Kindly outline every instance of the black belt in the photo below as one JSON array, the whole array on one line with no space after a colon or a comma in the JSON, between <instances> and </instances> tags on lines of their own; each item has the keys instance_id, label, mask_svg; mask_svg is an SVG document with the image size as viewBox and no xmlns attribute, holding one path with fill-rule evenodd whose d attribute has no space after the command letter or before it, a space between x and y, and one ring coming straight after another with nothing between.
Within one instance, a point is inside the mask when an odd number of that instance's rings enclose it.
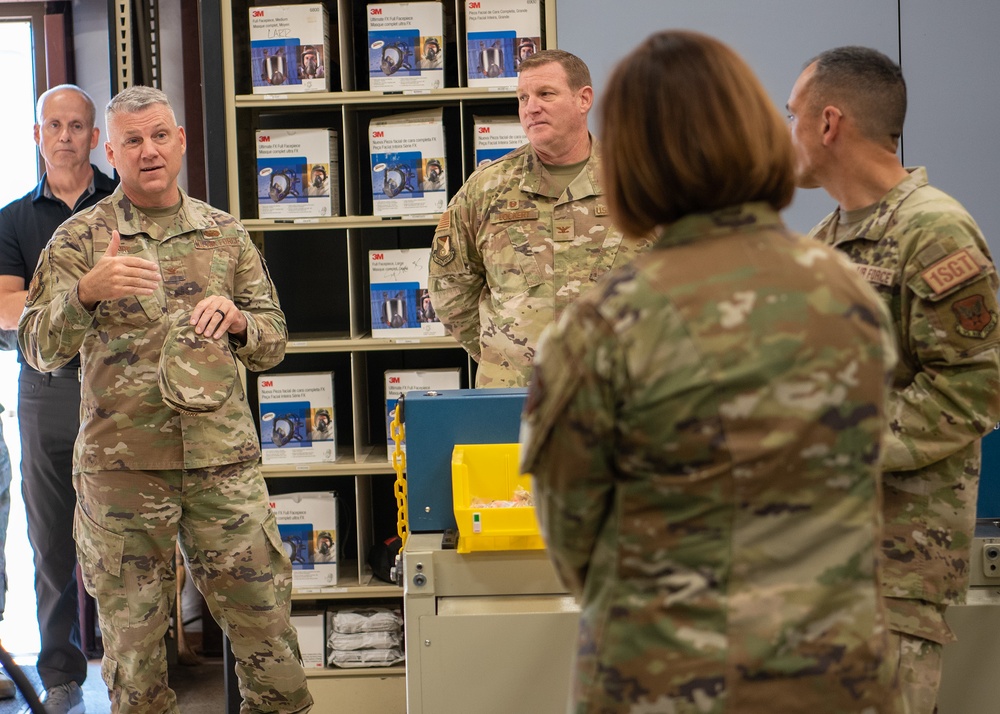
<instances>
[{"instance_id":1,"label":"black belt","mask_svg":"<svg viewBox=\"0 0 1000 714\"><path fill-rule=\"evenodd\" d=\"M81 381L80 368L68 368L64 367L53 370L48 373L54 378L71 378L78 381Z\"/></svg>"}]
</instances>

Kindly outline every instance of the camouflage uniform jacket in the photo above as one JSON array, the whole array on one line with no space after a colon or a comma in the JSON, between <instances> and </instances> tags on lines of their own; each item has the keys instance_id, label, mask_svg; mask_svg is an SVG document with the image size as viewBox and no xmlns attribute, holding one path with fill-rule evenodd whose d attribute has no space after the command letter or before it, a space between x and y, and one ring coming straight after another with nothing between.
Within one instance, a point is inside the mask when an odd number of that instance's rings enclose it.
<instances>
[{"instance_id":1,"label":"camouflage uniform jacket","mask_svg":"<svg viewBox=\"0 0 1000 714\"><path fill-rule=\"evenodd\" d=\"M666 229L655 246L575 302L541 338L522 425L522 470L534 475L536 507L550 553L563 581L582 603L575 693L577 714L629 712L880 714L897 711L894 669L877 581L880 498L877 464L885 424L884 399L895 357L890 320L873 292L835 251L789 232L766 204L748 204L712 213L688 216Z\"/></svg>"},{"instance_id":2,"label":"camouflage uniform jacket","mask_svg":"<svg viewBox=\"0 0 1000 714\"><path fill-rule=\"evenodd\" d=\"M250 371L269 368L282 360L287 336L284 316L259 252L238 222L231 216L184 194L174 225L165 230L135 209L119 187L114 194L62 224L42 253L19 326L19 340L29 364L43 372L61 367L79 350L83 376L80 432L74 450L74 471L190 469L252 460L260 456L259 439L240 379L230 399L216 411L198 415L182 415L165 405L157 381L159 357L170 327L209 294L221 294L233 300L249 321L245 345L230 339L230 350ZM159 263L162 281L154 294L101 302L90 312L80 303L76 285L106 251L114 228L122 234L119 255L127 253Z\"/></svg>"},{"instance_id":3,"label":"camouflage uniform jacket","mask_svg":"<svg viewBox=\"0 0 1000 714\"><path fill-rule=\"evenodd\" d=\"M589 162L560 196L551 185L552 179L529 143L475 172L450 203L435 232L429 270L429 290L434 309L447 328L479 364L476 382L479 387L525 386L529 378L535 345L542 329L559 316L563 309L615 265L622 265L651 241L627 238L611 225L598 178L600 147L594 140Z\"/></svg>"},{"instance_id":4,"label":"camouflage uniform jacket","mask_svg":"<svg viewBox=\"0 0 1000 714\"><path fill-rule=\"evenodd\" d=\"M968 586L970 545L974 530L980 462L980 439L1000 417L1000 361L996 272L986 242L975 222L957 201L929 185L925 169L916 168L886 195L854 235L836 244L879 293L892 314L900 355L889 396L890 429L882 464L885 505L884 594L890 598L921 600L938 606L963 603ZM912 604L890 600L890 624L895 629L944 643L953 639L937 607L925 608L931 619L912 618ZM811 235L834 246L837 211L812 230Z\"/></svg>"}]
</instances>

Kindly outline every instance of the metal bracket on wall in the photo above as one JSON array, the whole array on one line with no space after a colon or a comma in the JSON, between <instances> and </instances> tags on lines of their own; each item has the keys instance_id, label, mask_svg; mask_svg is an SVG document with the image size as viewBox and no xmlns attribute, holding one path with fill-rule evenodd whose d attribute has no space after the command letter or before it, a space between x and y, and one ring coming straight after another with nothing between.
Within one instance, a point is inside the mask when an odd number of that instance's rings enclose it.
<instances>
[{"instance_id":1,"label":"metal bracket on wall","mask_svg":"<svg viewBox=\"0 0 1000 714\"><path fill-rule=\"evenodd\" d=\"M114 0L114 53L115 57L114 80L114 94L134 84L141 84L161 88L159 13L158 0Z\"/></svg>"}]
</instances>

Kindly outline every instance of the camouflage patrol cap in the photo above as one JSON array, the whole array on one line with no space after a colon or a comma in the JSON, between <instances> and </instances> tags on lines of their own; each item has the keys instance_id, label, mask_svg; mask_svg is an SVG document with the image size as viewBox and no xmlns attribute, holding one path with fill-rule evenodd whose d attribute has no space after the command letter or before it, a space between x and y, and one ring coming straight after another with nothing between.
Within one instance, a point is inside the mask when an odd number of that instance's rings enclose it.
<instances>
[{"instance_id":1,"label":"camouflage patrol cap","mask_svg":"<svg viewBox=\"0 0 1000 714\"><path fill-rule=\"evenodd\" d=\"M163 400L169 407L183 414L199 414L217 410L229 399L234 389L238 374L235 359L226 340L196 334L194 326L188 324L188 316L184 315L169 331L161 352L158 369L158 381Z\"/></svg>"}]
</instances>

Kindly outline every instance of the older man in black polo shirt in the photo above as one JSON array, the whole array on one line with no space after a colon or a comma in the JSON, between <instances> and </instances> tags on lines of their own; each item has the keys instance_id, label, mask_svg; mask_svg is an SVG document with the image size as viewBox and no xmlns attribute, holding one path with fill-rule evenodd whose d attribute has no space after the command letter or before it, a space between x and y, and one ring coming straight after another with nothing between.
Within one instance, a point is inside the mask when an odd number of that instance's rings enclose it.
<instances>
[{"instance_id":1,"label":"older man in black polo shirt","mask_svg":"<svg viewBox=\"0 0 1000 714\"><path fill-rule=\"evenodd\" d=\"M46 689L45 703L48 714L82 714L84 707L80 687L87 674L87 659L81 650L75 574L76 558L72 529L75 496L72 484L72 452L79 425L80 391L78 356L65 367L44 375L28 366L19 353L21 365L18 410L22 455L22 488L36 572L35 582L41 649L36 667ZM59 85L42 94L37 103L34 136L47 171L34 190L0 210L0 329L16 328L39 255L57 227L75 213L93 205L113 192L117 184L90 163L90 153L98 144L94 102L82 89L73 85Z\"/></svg>"}]
</instances>

